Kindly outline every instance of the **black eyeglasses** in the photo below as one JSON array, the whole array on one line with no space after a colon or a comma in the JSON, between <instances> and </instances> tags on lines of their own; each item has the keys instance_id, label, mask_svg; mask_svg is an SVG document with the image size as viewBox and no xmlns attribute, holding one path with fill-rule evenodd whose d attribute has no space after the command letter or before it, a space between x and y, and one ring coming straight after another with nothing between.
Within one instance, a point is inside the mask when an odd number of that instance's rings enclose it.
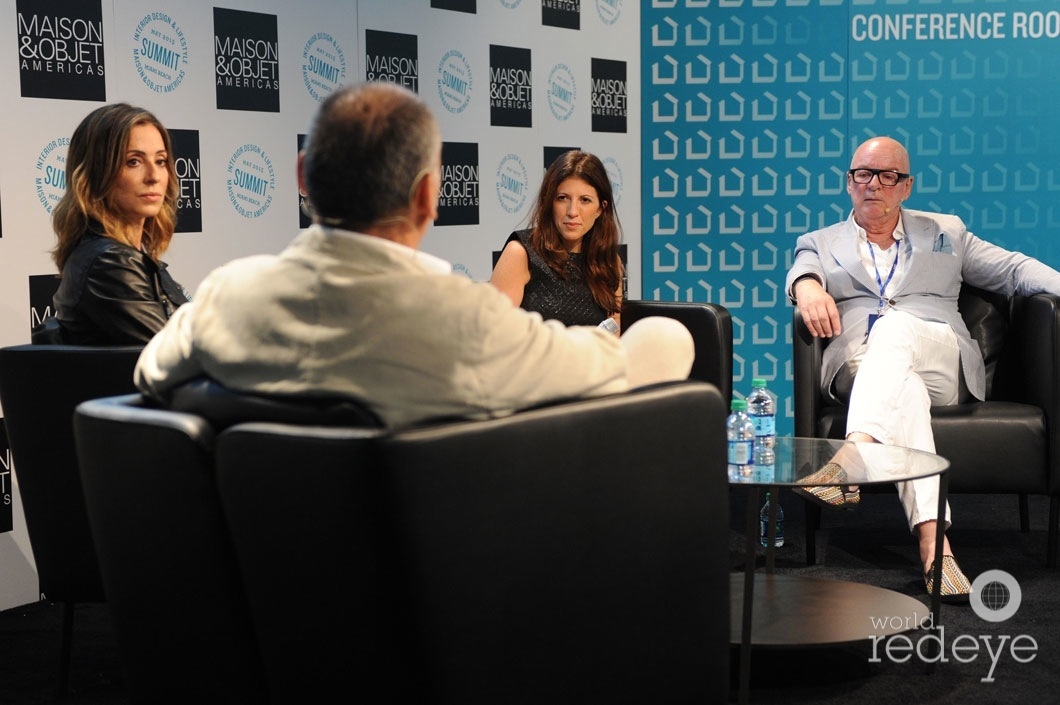
<instances>
[{"instance_id":1,"label":"black eyeglasses","mask_svg":"<svg viewBox=\"0 0 1060 705\"><path fill-rule=\"evenodd\" d=\"M871 182L873 177L877 177L881 185L887 187L892 187L897 185L901 181L911 176L907 173L902 173L895 170L863 169L852 169L847 172L854 182L860 184L867 184Z\"/></svg>"}]
</instances>

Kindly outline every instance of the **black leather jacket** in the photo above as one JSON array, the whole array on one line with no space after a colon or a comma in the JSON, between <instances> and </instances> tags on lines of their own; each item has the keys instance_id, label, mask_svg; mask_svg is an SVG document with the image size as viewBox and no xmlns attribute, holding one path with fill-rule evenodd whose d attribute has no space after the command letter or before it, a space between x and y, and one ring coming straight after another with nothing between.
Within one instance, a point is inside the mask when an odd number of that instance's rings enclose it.
<instances>
[{"instance_id":1,"label":"black leather jacket","mask_svg":"<svg viewBox=\"0 0 1060 705\"><path fill-rule=\"evenodd\" d=\"M162 327L177 308L188 301L187 293L169 276L164 263L157 263L144 253L108 237L87 231L64 265L59 288L53 298L53 308L61 329L61 343L78 345L128 345L145 344Z\"/></svg>"}]
</instances>

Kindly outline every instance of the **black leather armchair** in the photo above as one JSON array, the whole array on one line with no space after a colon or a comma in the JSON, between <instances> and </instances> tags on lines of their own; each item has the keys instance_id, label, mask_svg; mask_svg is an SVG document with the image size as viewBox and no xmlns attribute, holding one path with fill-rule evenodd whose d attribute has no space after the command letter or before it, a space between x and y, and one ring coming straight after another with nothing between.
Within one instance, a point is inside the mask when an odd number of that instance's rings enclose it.
<instances>
[{"instance_id":1,"label":"black leather armchair","mask_svg":"<svg viewBox=\"0 0 1060 705\"><path fill-rule=\"evenodd\" d=\"M196 415L150 408L137 393L85 401L74 411L73 424L86 503L123 667L130 704L177 705L199 702L220 702L251 705L265 702L264 676L238 567L214 481L214 429Z\"/></svg>"},{"instance_id":2,"label":"black leather armchair","mask_svg":"<svg viewBox=\"0 0 1060 705\"><path fill-rule=\"evenodd\" d=\"M253 422L235 425L213 436L200 416L145 408L137 395L99 399L79 405L74 420L89 509L123 654L127 659L136 702L150 701L149 682L172 684L166 674L189 671L175 692L186 699L223 693L229 702L259 702L262 673L269 701L324 700L351 687L377 695L379 701L448 703L725 702L729 683L729 505L723 448L726 405L715 386L684 381L601 398L550 405L491 420L441 423L395 432L383 429Z\"/></svg>"},{"instance_id":3,"label":"black leather armchair","mask_svg":"<svg viewBox=\"0 0 1060 705\"><path fill-rule=\"evenodd\" d=\"M1060 353L1060 298L1042 294L1009 298L964 285L958 302L961 314L983 352L987 375L987 400L932 408L932 428L936 443L936 452L950 460L949 489L951 493L1009 493L1019 495L1020 530L1029 531L1027 495L1034 494L1050 496L1046 563L1050 568L1057 565L1057 543L1060 520ZM835 403L820 393L821 356L827 341L811 337L796 307L793 313L794 416L796 436L841 438L845 436L846 407ZM820 507L806 502L807 563L816 561L815 534L820 525ZM849 386L839 383L839 394L849 393Z\"/></svg>"},{"instance_id":4,"label":"black leather armchair","mask_svg":"<svg viewBox=\"0 0 1060 705\"><path fill-rule=\"evenodd\" d=\"M38 577L40 597L62 605L61 641L58 662L58 692L67 692L76 604L105 602L105 595L85 508L74 443L72 420L75 406L88 398L134 392L133 371L141 347L95 347L40 344L28 344L0 348L0 402Z\"/></svg>"},{"instance_id":5,"label":"black leather armchair","mask_svg":"<svg viewBox=\"0 0 1060 705\"><path fill-rule=\"evenodd\" d=\"M375 679L385 673L408 690L398 700L439 703L724 702L727 688L728 614L728 497L723 458L725 405L714 386L684 382L617 396L552 405L493 420L444 423L392 433L253 424L235 426L218 436L218 481L274 697L287 702L304 690L305 673L312 672L323 693L349 679ZM384 648L394 648L394 663L379 663Z\"/></svg>"}]
</instances>

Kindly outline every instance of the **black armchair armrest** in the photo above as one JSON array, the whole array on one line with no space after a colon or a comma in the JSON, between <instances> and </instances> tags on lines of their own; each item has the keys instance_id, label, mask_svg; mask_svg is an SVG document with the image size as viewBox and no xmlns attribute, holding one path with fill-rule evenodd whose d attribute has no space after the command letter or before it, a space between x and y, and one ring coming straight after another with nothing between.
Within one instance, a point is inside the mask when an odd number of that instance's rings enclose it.
<instances>
[{"instance_id":1,"label":"black armchair armrest","mask_svg":"<svg viewBox=\"0 0 1060 705\"><path fill-rule=\"evenodd\" d=\"M170 410L202 416L219 432L236 424L250 421L330 426L356 426L374 428L382 427L383 423L367 406L355 400L338 397L305 397L257 394L232 390L209 377L198 377L176 387L167 395L166 406Z\"/></svg>"},{"instance_id":2,"label":"black armchair armrest","mask_svg":"<svg viewBox=\"0 0 1060 705\"><path fill-rule=\"evenodd\" d=\"M1012 326L1013 340L1009 350L1019 360L1008 369L1022 373L1018 383L1013 385L1021 401L1041 408L1046 416L1046 432L1049 451L1049 490L1051 495L1060 494L1060 375L1056 369L1060 358L1060 297L1044 294L1037 294L1029 297L1014 297L1012 304Z\"/></svg>"},{"instance_id":3,"label":"black armchair armrest","mask_svg":"<svg viewBox=\"0 0 1060 705\"><path fill-rule=\"evenodd\" d=\"M732 397L732 367L733 339L731 315L725 307L717 304L698 302L669 302L645 300L625 300L622 307L621 322L623 331L636 321L649 316L661 316L675 319L684 324L693 336L695 356L689 379L711 383L720 390L727 406Z\"/></svg>"},{"instance_id":4,"label":"black armchair armrest","mask_svg":"<svg viewBox=\"0 0 1060 705\"><path fill-rule=\"evenodd\" d=\"M824 343L822 339L813 337L802 318L800 310L796 306L793 310L792 338L793 342L793 390L794 434L799 437L817 437L817 420L820 416L823 403L820 392L821 365Z\"/></svg>"}]
</instances>

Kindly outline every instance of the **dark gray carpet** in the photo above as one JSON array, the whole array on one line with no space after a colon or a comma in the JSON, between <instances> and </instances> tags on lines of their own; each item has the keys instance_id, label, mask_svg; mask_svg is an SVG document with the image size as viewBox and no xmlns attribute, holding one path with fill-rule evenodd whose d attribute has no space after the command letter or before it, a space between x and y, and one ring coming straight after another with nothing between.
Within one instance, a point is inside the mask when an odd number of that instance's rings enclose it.
<instances>
[{"instance_id":1,"label":"dark gray carpet","mask_svg":"<svg viewBox=\"0 0 1060 705\"><path fill-rule=\"evenodd\" d=\"M985 570L1000 569L1012 574L1022 589L1022 605L1011 619L998 623L984 622L967 606L943 606L942 616L948 661L930 670L914 657L905 663L891 662L881 651L875 664L868 644L823 648L754 650L751 702L836 705L917 705L923 703L951 703L958 705L1060 702L1060 573L1045 569L1047 500L1031 497L1031 533L1019 534L1016 498L1009 496L956 495L951 500L955 524L949 533L958 559L971 580ZM780 499L786 511L786 545L777 553L777 572L859 581L893 589L928 601L917 568L916 546L906 530L896 495L867 493L856 512L826 511L818 545L819 565L805 566L802 501L784 490ZM54 702L60 622L60 608L48 603L36 603L0 612L0 705L31 705ZM117 705L125 703L121 665L105 605L82 605L77 610L70 682L71 694L63 701L72 705ZM743 553L744 490L732 489L732 568L742 569ZM1023 664L1013 659L1007 645L1020 634L1037 645L1033 660ZM978 644L979 653L962 652L967 664L953 660L952 644L959 636L963 645ZM1009 640L993 666L993 682L987 682L994 659L983 644L987 636L995 652L1002 637ZM734 650L731 658L734 674L739 654Z\"/></svg>"},{"instance_id":2,"label":"dark gray carpet","mask_svg":"<svg viewBox=\"0 0 1060 705\"><path fill-rule=\"evenodd\" d=\"M54 603L37 602L0 612L0 705L32 705L61 702L77 705L117 705L125 702L121 664L107 608L101 604L81 604L75 609L69 695L61 701L56 700L61 622L61 608Z\"/></svg>"},{"instance_id":3,"label":"dark gray carpet","mask_svg":"<svg viewBox=\"0 0 1060 705\"><path fill-rule=\"evenodd\" d=\"M1060 573L1045 568L1047 499L1030 498L1031 532L1019 533L1017 500L1014 496L956 495L950 498L954 524L948 533L956 556L971 581L987 570L1004 570L1018 582L1023 598L1014 616L1002 622L986 622L967 605L941 607L946 660L929 667L913 652L904 664L890 659L882 649L872 650L868 643L843 647L753 650L751 702L880 705L913 705L924 703L982 704L1060 702ZM785 490L781 502L786 511L786 545L778 550L776 572L870 583L922 599L928 612L928 597L918 571L917 547L906 527L897 496L892 493L863 493L862 504L853 512L824 510L822 531L817 536L818 566L805 566L803 501ZM733 490L733 567L743 566L743 492ZM1013 657L1010 647L1016 637L1020 646L1033 647L1015 653L1023 662ZM926 632L909 633L914 645ZM732 651L734 675L739 652Z\"/></svg>"}]
</instances>

